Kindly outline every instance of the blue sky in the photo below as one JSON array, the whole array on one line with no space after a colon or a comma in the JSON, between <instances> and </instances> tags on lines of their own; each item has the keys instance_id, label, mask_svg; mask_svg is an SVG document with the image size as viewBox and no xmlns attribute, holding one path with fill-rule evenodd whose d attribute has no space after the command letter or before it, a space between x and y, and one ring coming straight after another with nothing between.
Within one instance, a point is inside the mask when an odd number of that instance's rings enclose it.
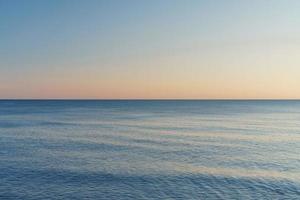
<instances>
[{"instance_id":1,"label":"blue sky","mask_svg":"<svg viewBox=\"0 0 300 200\"><path fill-rule=\"evenodd\" d=\"M0 98L300 98L299 64L300 42L300 2L295 0L282 1L278 0L269 1L265 0L244 1L234 0L223 1L177 0L150 1L136 0L113 0L109 1L77 0L33 0L0 0Z\"/></svg>"}]
</instances>

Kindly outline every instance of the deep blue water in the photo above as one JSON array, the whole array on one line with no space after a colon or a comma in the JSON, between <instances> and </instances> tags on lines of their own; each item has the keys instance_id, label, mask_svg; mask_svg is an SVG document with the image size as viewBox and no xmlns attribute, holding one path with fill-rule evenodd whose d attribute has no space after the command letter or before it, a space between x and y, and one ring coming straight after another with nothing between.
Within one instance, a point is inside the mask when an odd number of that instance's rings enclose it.
<instances>
[{"instance_id":1,"label":"deep blue water","mask_svg":"<svg viewBox=\"0 0 300 200\"><path fill-rule=\"evenodd\" d=\"M200 199L300 199L300 101L108 101L31 101L2 100L0 104L0 199Z\"/></svg>"}]
</instances>

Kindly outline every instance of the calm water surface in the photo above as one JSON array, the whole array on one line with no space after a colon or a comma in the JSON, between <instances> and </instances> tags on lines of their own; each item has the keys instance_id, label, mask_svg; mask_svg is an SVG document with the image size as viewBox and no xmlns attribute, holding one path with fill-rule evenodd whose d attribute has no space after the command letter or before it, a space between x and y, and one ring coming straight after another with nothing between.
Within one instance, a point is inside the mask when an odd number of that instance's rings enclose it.
<instances>
[{"instance_id":1,"label":"calm water surface","mask_svg":"<svg viewBox=\"0 0 300 200\"><path fill-rule=\"evenodd\" d=\"M0 102L0 199L199 199L300 199L300 101L6 101Z\"/></svg>"}]
</instances>

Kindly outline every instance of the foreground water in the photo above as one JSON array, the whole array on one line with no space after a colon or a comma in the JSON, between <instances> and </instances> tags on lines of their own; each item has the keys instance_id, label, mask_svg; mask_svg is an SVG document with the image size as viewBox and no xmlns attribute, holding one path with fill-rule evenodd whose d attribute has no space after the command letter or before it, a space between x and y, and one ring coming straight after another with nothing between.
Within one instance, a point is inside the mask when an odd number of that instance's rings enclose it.
<instances>
[{"instance_id":1,"label":"foreground water","mask_svg":"<svg viewBox=\"0 0 300 200\"><path fill-rule=\"evenodd\" d=\"M300 101L0 101L0 199L300 199Z\"/></svg>"}]
</instances>

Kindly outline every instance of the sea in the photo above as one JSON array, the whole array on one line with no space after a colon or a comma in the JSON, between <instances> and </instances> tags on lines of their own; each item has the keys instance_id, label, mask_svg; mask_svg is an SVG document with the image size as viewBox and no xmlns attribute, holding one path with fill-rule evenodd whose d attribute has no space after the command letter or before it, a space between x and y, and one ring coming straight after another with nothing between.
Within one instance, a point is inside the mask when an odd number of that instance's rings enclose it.
<instances>
[{"instance_id":1,"label":"sea","mask_svg":"<svg viewBox=\"0 0 300 200\"><path fill-rule=\"evenodd\" d=\"M258 199L300 199L300 101L294 100L0 100L0 200L15 199L29 200L42 199L110 199L114 200L137 199L178 199L182 200L195 199L239 199L243 200Z\"/></svg>"}]
</instances>

